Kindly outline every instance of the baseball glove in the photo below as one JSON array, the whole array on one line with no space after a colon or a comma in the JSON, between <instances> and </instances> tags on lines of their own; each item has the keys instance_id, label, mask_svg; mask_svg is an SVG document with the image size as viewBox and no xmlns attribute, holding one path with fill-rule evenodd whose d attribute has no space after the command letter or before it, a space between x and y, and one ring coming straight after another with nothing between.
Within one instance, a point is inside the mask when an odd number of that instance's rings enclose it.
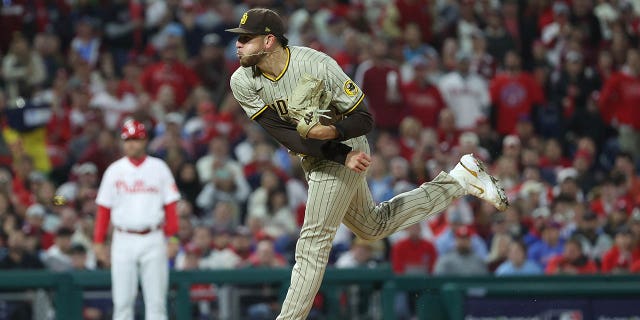
<instances>
[{"instance_id":1,"label":"baseball glove","mask_svg":"<svg viewBox=\"0 0 640 320\"><path fill-rule=\"evenodd\" d=\"M293 91L289 104L289 116L293 121L297 122L296 128L301 137L306 139L310 130L319 123L321 118L330 119L332 118L325 114L331 111L328 108L332 98L332 94L324 89L324 85L323 80L314 78L308 74L304 74L296 87Z\"/></svg>"}]
</instances>

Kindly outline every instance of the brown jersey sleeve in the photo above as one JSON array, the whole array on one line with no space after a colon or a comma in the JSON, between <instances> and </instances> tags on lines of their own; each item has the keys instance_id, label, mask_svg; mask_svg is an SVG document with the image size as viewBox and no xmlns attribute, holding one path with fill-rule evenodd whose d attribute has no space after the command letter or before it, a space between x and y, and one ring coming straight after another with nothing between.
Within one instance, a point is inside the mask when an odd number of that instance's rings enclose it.
<instances>
[{"instance_id":1,"label":"brown jersey sleeve","mask_svg":"<svg viewBox=\"0 0 640 320\"><path fill-rule=\"evenodd\" d=\"M361 102L356 108L343 119L334 124L339 134L338 140L343 141L366 134L372 130L373 126L373 118L366 108L365 103Z\"/></svg>"},{"instance_id":2,"label":"brown jersey sleeve","mask_svg":"<svg viewBox=\"0 0 640 320\"><path fill-rule=\"evenodd\" d=\"M306 156L310 156L335 162L344 165L348 154L353 148L334 140L327 140L305 139L301 138L293 125L283 120L278 116L277 112L270 108L267 108L254 119L275 139L291 151Z\"/></svg>"}]
</instances>

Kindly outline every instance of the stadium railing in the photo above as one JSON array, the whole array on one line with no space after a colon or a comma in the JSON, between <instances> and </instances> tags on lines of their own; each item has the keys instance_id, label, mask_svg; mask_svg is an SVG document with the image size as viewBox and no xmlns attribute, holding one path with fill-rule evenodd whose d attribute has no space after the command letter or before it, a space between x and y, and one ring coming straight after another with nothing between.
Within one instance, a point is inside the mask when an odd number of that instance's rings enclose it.
<instances>
[{"instance_id":1,"label":"stadium railing","mask_svg":"<svg viewBox=\"0 0 640 320\"><path fill-rule=\"evenodd\" d=\"M640 307L640 275L547 276L519 277L439 277L412 275L394 275L389 268L363 269L339 269L329 268L326 272L321 290L325 298L327 319L340 319L340 292L346 286L352 284L369 286L381 292L381 319L396 319L394 307L395 296L399 292L408 292L416 296L415 304L417 317L422 320L441 319L465 319L465 306L470 298L531 298L533 303L539 297L573 298L580 297L598 298L603 297L612 298L627 297L637 299ZM109 288L111 280L109 271L88 271L64 273L57 273L45 271L0 271L0 292L7 292L42 288L51 290L57 319L73 320L82 319L83 291ZM170 284L175 293L175 319L191 319L190 289L193 284L208 283L219 285L252 285L271 284L278 288L280 299L284 299L289 283L291 269L260 269L172 271L170 275Z\"/></svg>"}]
</instances>

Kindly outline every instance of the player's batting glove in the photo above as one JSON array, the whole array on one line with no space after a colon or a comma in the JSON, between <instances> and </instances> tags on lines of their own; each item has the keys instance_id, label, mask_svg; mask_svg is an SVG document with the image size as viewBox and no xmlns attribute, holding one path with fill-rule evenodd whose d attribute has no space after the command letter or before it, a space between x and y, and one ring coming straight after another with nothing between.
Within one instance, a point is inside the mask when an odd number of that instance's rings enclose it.
<instances>
[{"instance_id":1,"label":"player's batting glove","mask_svg":"<svg viewBox=\"0 0 640 320\"><path fill-rule=\"evenodd\" d=\"M328 107L332 99L332 93L325 90L323 80L314 78L308 74L304 74L296 87L293 91L289 104L289 113L290 118L297 122L296 128L301 137L307 138L310 130L315 126L320 123L320 118L332 119L326 113L330 112Z\"/></svg>"}]
</instances>

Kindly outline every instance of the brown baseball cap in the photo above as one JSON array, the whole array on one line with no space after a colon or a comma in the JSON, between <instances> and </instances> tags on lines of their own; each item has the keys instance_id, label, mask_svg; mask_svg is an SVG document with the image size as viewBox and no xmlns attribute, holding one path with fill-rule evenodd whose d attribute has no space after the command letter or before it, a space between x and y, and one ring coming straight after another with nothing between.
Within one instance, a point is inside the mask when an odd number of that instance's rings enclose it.
<instances>
[{"instance_id":1,"label":"brown baseball cap","mask_svg":"<svg viewBox=\"0 0 640 320\"><path fill-rule=\"evenodd\" d=\"M276 36L282 36L283 38L285 32L284 23L280 16L272 10L264 8L256 8L248 10L244 13L237 28L227 29L225 31L238 34L263 35L272 34Z\"/></svg>"}]
</instances>

